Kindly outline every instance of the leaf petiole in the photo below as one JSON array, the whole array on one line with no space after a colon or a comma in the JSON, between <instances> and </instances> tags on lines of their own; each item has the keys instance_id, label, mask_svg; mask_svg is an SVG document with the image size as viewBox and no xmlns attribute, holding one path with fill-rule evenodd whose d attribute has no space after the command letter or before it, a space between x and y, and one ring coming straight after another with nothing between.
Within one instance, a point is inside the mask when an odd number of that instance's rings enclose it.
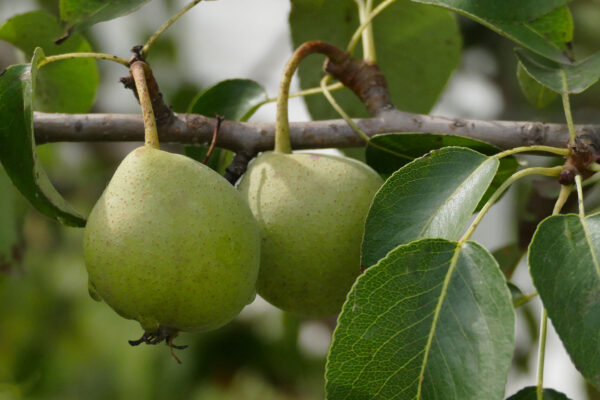
<instances>
[{"instance_id":1,"label":"leaf petiole","mask_svg":"<svg viewBox=\"0 0 600 400\"><path fill-rule=\"evenodd\" d=\"M364 21L365 22L361 21L361 25L357 28L347 46L347 50L351 55L362 36L363 31L369 27L373 19L383 11L390 5L397 0L385 0L376 7L367 15Z\"/></svg>"},{"instance_id":2,"label":"leaf petiole","mask_svg":"<svg viewBox=\"0 0 600 400\"><path fill-rule=\"evenodd\" d=\"M534 167L522 170L515 173L500 185L500 187L496 190L483 207L459 241L459 245L466 243L470 238L481 221L491 207L500 197L508 187L521 178L531 175L542 175L554 177L559 176L559 175L563 168L562 166L558 166L554 167Z\"/></svg>"},{"instance_id":3,"label":"leaf petiole","mask_svg":"<svg viewBox=\"0 0 600 400\"><path fill-rule=\"evenodd\" d=\"M369 144L370 138L350 117L337 102L331 94L327 88L327 84L331 77L330 75L325 75L320 82L322 92L331 105L357 134L359 136L367 143Z\"/></svg>"},{"instance_id":4,"label":"leaf petiole","mask_svg":"<svg viewBox=\"0 0 600 400\"><path fill-rule=\"evenodd\" d=\"M158 28L156 32L149 38L143 46L139 54L144 58L147 54L150 48L161 35L174 23L188 11L200 2L202 0L194 0L184 7L174 15L170 18L162 25Z\"/></svg>"},{"instance_id":5,"label":"leaf petiole","mask_svg":"<svg viewBox=\"0 0 600 400\"><path fill-rule=\"evenodd\" d=\"M562 89L561 94L565 116L568 127L571 142L574 142L577 135L574 126L570 105L568 88L567 79L565 71L562 68L560 71L562 83Z\"/></svg>"},{"instance_id":6,"label":"leaf petiole","mask_svg":"<svg viewBox=\"0 0 600 400\"><path fill-rule=\"evenodd\" d=\"M41 68L46 65L55 62L65 60L84 58L90 58L106 60L111 61L118 63L127 67L129 66L129 61L112 54L102 53L79 52L77 53L68 53L45 57L38 65L38 68Z\"/></svg>"},{"instance_id":7,"label":"leaf petiole","mask_svg":"<svg viewBox=\"0 0 600 400\"><path fill-rule=\"evenodd\" d=\"M528 152L545 152L567 157L569 154L569 150L565 148L559 148L550 146L538 145L533 145L531 146L525 146L513 148L496 154L492 156L499 159L504 157L519 153Z\"/></svg>"}]
</instances>

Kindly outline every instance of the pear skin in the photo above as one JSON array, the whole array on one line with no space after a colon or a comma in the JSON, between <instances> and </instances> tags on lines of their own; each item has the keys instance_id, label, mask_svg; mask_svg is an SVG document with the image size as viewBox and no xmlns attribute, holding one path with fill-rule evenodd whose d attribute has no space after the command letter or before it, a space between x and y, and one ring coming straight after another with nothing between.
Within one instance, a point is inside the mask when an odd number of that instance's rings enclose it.
<instances>
[{"instance_id":1,"label":"pear skin","mask_svg":"<svg viewBox=\"0 0 600 400\"><path fill-rule=\"evenodd\" d=\"M383 182L380 176L368 166L356 160L344 157L301 153L291 154L264 152L252 163L240 183L238 188L247 200L260 228L262 237L261 264L257 286L258 294L277 307L299 315L315 317L327 316L339 312L351 286L361 271L360 252L366 216L374 195Z\"/></svg>"},{"instance_id":2,"label":"pear skin","mask_svg":"<svg viewBox=\"0 0 600 400\"><path fill-rule=\"evenodd\" d=\"M254 299L260 256L259 230L246 201L225 179L207 167L189 158L145 146L133 150L122 162L89 216L84 235L84 254L92 292L108 304L123 317L138 320L146 332L155 332L161 329L176 331L204 331L217 328L227 323Z\"/></svg>"}]
</instances>

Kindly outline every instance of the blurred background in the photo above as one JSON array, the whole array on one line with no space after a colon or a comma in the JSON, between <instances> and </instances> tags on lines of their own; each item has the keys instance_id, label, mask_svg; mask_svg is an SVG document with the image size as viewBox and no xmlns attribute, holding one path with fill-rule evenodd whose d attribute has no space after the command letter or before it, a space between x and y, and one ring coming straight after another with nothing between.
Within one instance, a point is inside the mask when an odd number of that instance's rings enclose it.
<instances>
[{"instance_id":1,"label":"blurred background","mask_svg":"<svg viewBox=\"0 0 600 400\"><path fill-rule=\"evenodd\" d=\"M12 199L5 207L15 207L20 217L18 244L13 250L14 263L0 267L0 399L323 399L325 360L335 320L301 320L278 311L259 298L233 322L216 332L181 335L176 342L190 347L177 353L184 364L176 364L165 345L130 347L126 340L139 338L142 332L137 323L120 318L106 305L92 301L87 292L87 280L82 252L82 230L60 226L35 212L17 192L0 193L0 197ZM271 97L276 96L280 73L292 50L287 19L291 3L279 0L223 0L202 2L168 31L150 52L149 60L167 101L178 111L184 111L193 97L203 89L229 77L254 79L265 87ZM527 103L518 86L513 44L473 21L459 18L464 42L462 65L453 75L432 114L453 117L563 122L562 107L559 100L539 111ZM57 143L37 147L42 161L57 189L83 213L88 214L123 156L140 143L83 144L79 143ZM529 180L512 189L486 218L474 238L493 251L508 245L527 243L537 219L549 214L558 189L553 182ZM133 14L96 25L85 33L95 49L128 58L132 46L141 43L188 0L154 0ZM518 308L517 347L506 393L510 396L522 387L534 384L539 300ZM563 392L574 400L598 400L600 395L588 388L572 365L556 335L551 330L546 361L545 385ZM101 83L92 112L137 113L140 105L117 80L128 73L121 65L99 61ZM600 0L576 0L570 4L575 21L575 54L579 60L600 48ZM600 84L571 100L576 123L598 122L600 106ZM57 15L57 0L1 0L0 22L22 12L43 8ZM0 41L0 70L23 59L8 43ZM534 293L526 265L522 261L513 278L524 293ZM290 100L290 121L310 120L302 99ZM266 104L251 119L255 121L274 121L275 105ZM537 163L544 161L531 157L522 162ZM293 81L292 91L298 90L298 80ZM170 151L180 151L179 146L170 146Z\"/></svg>"}]
</instances>

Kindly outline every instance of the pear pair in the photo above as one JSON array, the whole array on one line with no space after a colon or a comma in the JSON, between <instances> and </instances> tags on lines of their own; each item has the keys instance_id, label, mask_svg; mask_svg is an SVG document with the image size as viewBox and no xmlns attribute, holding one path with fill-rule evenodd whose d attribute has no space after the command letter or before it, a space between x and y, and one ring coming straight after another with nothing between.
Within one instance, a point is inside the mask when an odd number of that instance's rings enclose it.
<instances>
[{"instance_id":1,"label":"pear pair","mask_svg":"<svg viewBox=\"0 0 600 400\"><path fill-rule=\"evenodd\" d=\"M352 283L360 272L360 244L366 216L372 198L381 184L381 178L370 168L355 160L327 155L264 153L253 162L236 191L227 181L204 165L186 157L143 146L130 153L123 161L90 214L85 232L84 249L92 295L105 301L123 317L137 320L146 332L169 331L201 331L215 329L230 321L255 297L255 290L271 303L284 310L307 316L324 316L338 312Z\"/></svg>"},{"instance_id":2,"label":"pear pair","mask_svg":"<svg viewBox=\"0 0 600 400\"><path fill-rule=\"evenodd\" d=\"M125 318L137 320L151 339L149 343L166 339L169 344L178 331L201 331L215 329L227 323L254 299L256 291L274 305L284 310L306 316L327 316L339 311L352 284L360 272L360 249L365 220L371 201L382 182L378 174L366 165L348 158L313 154L292 154L287 119L287 103L290 79L303 53L298 49L286 67L280 90L274 152L265 152L254 161L242 179L238 191L211 169L189 158L159 150L157 131L145 77L147 65L139 61L132 64L131 71L138 91L144 119L146 145L133 151L124 159L89 216L85 231L84 252L91 297L103 300Z\"/></svg>"}]
</instances>

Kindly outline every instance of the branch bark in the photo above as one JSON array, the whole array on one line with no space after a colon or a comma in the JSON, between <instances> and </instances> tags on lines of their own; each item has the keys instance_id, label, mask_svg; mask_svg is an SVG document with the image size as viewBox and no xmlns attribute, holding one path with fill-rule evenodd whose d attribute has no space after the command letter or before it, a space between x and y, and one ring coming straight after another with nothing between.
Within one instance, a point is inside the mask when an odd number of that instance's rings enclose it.
<instances>
[{"instance_id":1,"label":"branch bark","mask_svg":"<svg viewBox=\"0 0 600 400\"><path fill-rule=\"evenodd\" d=\"M389 110L381 112L377 117L355 120L369 136L382 133L405 132L437 133L463 136L487 142L503 149L529 145L545 145L565 148L570 138L566 125L521 121L488 121L464 119L454 119ZM66 142L144 141L144 129L141 115L133 114L52 114L36 112L34 118L36 143ZM365 144L343 120L327 120L323 121L299 122L289 124L293 149L358 147ZM273 149L275 123L262 123L223 121L216 146L238 152L252 153ZM159 138L161 143L203 144L211 141L216 119L194 114L176 114L172 123L159 129ZM600 142L600 125L576 125L577 135L585 135L595 143Z\"/></svg>"}]
</instances>

